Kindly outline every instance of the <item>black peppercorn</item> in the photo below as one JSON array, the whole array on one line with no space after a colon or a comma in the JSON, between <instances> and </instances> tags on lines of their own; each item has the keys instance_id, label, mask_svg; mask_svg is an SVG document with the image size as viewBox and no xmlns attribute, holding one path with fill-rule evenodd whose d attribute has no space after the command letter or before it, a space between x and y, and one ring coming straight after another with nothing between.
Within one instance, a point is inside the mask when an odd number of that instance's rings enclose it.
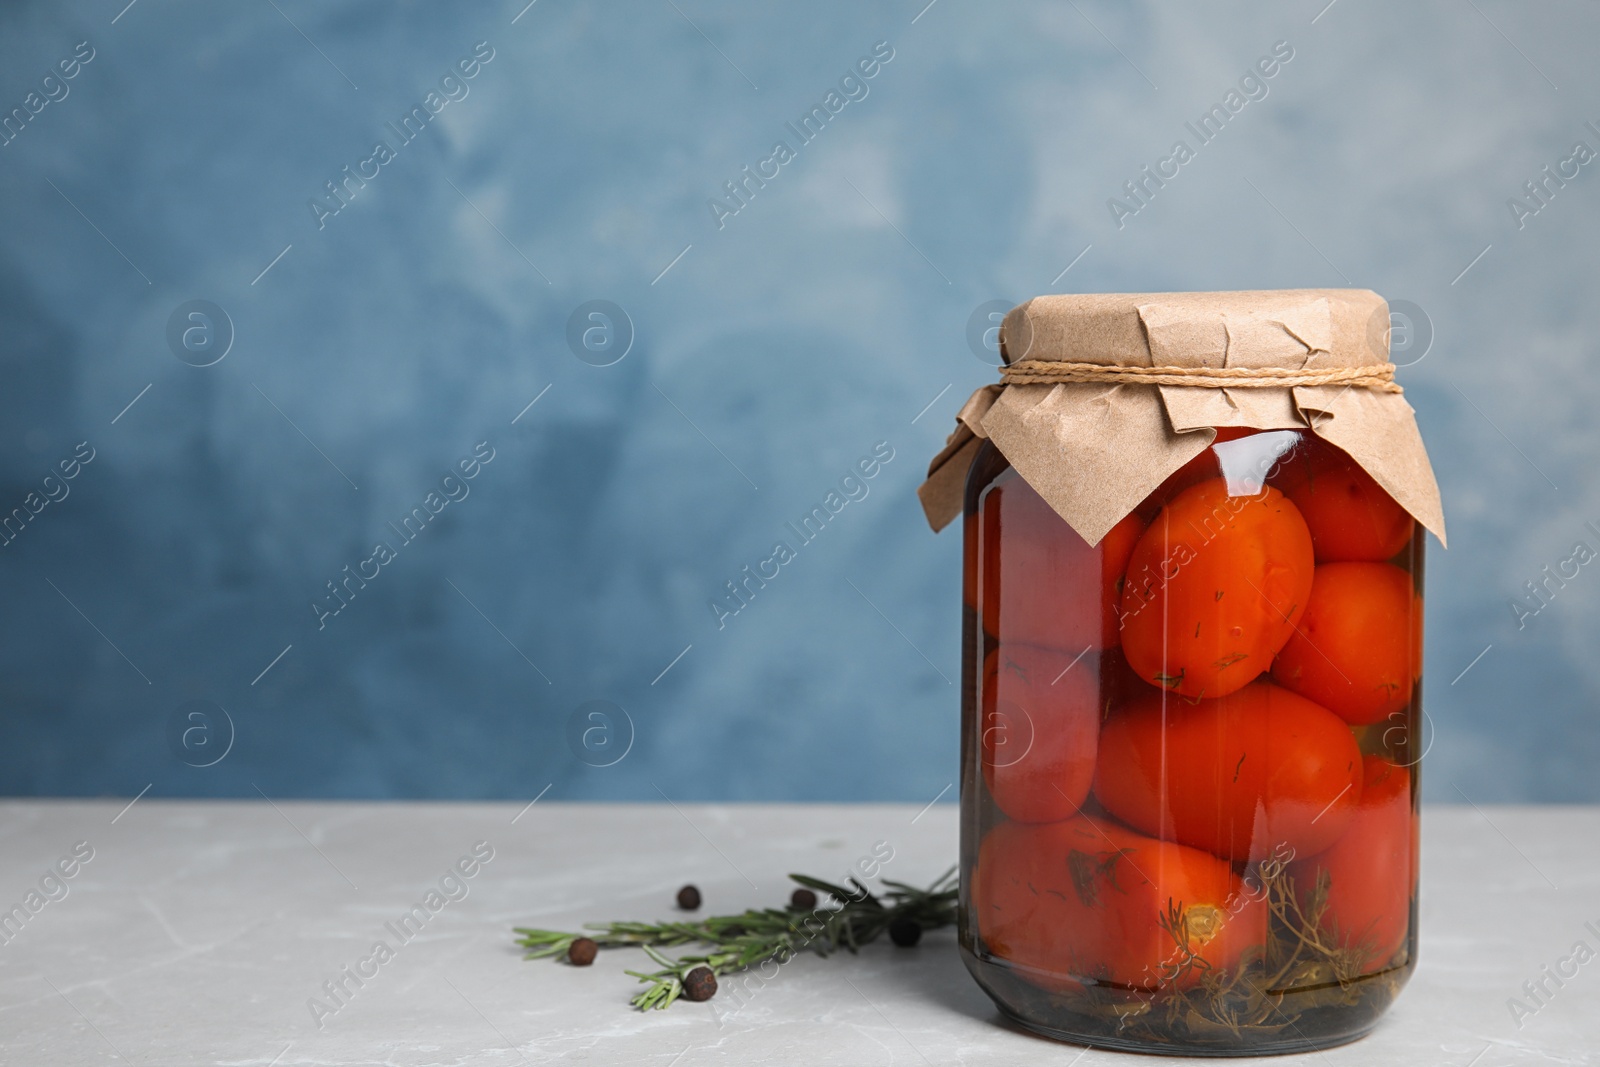
<instances>
[{"instance_id":1,"label":"black peppercorn","mask_svg":"<svg viewBox=\"0 0 1600 1067\"><path fill-rule=\"evenodd\" d=\"M791 894L791 908L800 911L810 911L816 908L818 901L816 895L812 890L805 888L798 888Z\"/></svg>"},{"instance_id":2,"label":"black peppercorn","mask_svg":"<svg viewBox=\"0 0 1600 1067\"><path fill-rule=\"evenodd\" d=\"M904 948L915 946L918 942L922 934L922 927L915 920L904 917L893 919L889 925L888 930L890 938L896 946Z\"/></svg>"},{"instance_id":3,"label":"black peppercorn","mask_svg":"<svg viewBox=\"0 0 1600 1067\"><path fill-rule=\"evenodd\" d=\"M567 955L570 963L576 966L588 966L592 964L597 954L598 946L594 940L586 937L581 937L576 939L570 944Z\"/></svg>"},{"instance_id":4,"label":"black peppercorn","mask_svg":"<svg viewBox=\"0 0 1600 1067\"><path fill-rule=\"evenodd\" d=\"M693 884L682 886L678 892L676 900L679 908L688 911L695 911L701 906L702 900L700 891Z\"/></svg>"},{"instance_id":5,"label":"black peppercorn","mask_svg":"<svg viewBox=\"0 0 1600 1067\"><path fill-rule=\"evenodd\" d=\"M683 980L684 996L691 1001L704 1001L710 999L717 991L718 985L715 974L707 966L698 966L689 971Z\"/></svg>"}]
</instances>

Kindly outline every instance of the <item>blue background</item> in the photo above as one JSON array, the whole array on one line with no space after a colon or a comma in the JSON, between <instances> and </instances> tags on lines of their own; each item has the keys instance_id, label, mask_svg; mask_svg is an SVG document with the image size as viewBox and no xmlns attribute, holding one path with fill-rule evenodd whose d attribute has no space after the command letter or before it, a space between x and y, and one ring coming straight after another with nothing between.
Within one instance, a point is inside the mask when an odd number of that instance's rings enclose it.
<instances>
[{"instance_id":1,"label":"blue background","mask_svg":"<svg viewBox=\"0 0 1600 1067\"><path fill-rule=\"evenodd\" d=\"M1438 801L1598 801L1600 568L1585 567L1520 629L1509 600L1582 541L1600 549L1594 377L1597 164L1585 167L1520 228L1506 201L1580 139L1600 149L1600 77L1591 58L1600 15L1592 3L1263 3L808 3L777 8L696 0L607 3L233 3L8 3L0 13L0 109L9 112L83 39L96 55L0 154L0 510L8 513L84 440L96 457L0 554L0 794L527 797L932 800L955 777L959 533L930 534L912 492L968 391L994 375L965 340L974 308L1046 292L1362 286L1411 303L1431 340L1398 357L1444 490L1452 547L1430 557L1426 701L1434 730L1425 793ZM709 602L879 442L894 457L811 545L720 630ZM1282 39L1295 53L1254 101L1120 229L1106 204ZM894 59L721 229L708 205L882 40ZM483 40L495 53L467 88L321 227L309 204ZM482 440L496 458L322 630L312 605ZM202 369L178 360L166 340L169 316L194 298L221 305L236 333L225 359ZM594 367L568 347L568 317L590 299L625 308L634 338L620 362ZM627 709L605 721L578 713L591 700Z\"/></svg>"}]
</instances>

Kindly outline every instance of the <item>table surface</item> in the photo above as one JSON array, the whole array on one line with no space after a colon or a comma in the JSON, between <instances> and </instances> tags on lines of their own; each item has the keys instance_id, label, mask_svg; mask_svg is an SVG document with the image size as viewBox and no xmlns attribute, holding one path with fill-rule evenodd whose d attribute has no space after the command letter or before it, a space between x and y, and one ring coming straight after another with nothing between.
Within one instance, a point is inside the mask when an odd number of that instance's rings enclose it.
<instances>
[{"instance_id":1,"label":"table surface","mask_svg":"<svg viewBox=\"0 0 1600 1067\"><path fill-rule=\"evenodd\" d=\"M607 952L589 969L523 959L509 932L513 924L572 930L588 920L671 918L676 888L691 881L703 890L706 915L786 900L790 870L838 879L881 840L895 851L883 875L920 884L951 864L957 844L955 808L887 805L618 805L161 801L0 801L0 919L16 905L26 918L0 930L0 1064L306 1065L715 1064L1119 1064L1175 1062L1053 1043L1009 1028L963 969L950 930L930 934L914 950L873 943L859 957L799 958L739 1004L726 997L639 1014L626 1003L639 986L623 972L645 962L635 949ZM1378 1031L1355 1045L1273 1061L1327 1067L1372 1063L1488 1067L1525 1062L1600 1063L1600 963L1572 957L1578 942L1600 951L1600 808L1434 807L1425 810L1420 967ZM323 987L366 959L367 978L335 1004ZM1578 972L1533 1001L1522 988L1549 968ZM456 882L443 879L473 849L493 857ZM416 904L427 919L397 938L395 924ZM392 958L373 958L377 941L393 947ZM1530 1009L1513 1017L1512 997Z\"/></svg>"}]
</instances>

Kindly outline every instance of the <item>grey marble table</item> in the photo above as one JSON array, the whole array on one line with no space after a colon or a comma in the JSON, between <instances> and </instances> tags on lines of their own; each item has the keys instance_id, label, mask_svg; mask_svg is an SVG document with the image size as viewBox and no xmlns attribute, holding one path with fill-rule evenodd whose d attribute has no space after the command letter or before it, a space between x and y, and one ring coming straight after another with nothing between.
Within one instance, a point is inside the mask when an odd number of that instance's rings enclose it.
<instances>
[{"instance_id":1,"label":"grey marble table","mask_svg":"<svg viewBox=\"0 0 1600 1067\"><path fill-rule=\"evenodd\" d=\"M347 1065L700 1064L1135 1064L1144 1058L1053 1043L1010 1029L964 972L949 931L928 936L915 950L872 944L858 958L798 959L753 994L642 1014L629 1009L637 952L606 953L588 970L521 958L508 933L513 924L568 928L598 918L668 918L677 887L693 881L716 912L785 900L789 870L839 877L882 841L895 851L883 874L916 883L936 877L956 854L956 813L951 806L700 805L174 802L0 801L0 912L23 911L0 925L0 1063L38 1067L67 1064ZM1579 941L1600 950L1600 809L1432 807L1425 813L1421 967L1397 1005L1373 1036L1347 1047L1276 1061L1334 1066L1375 1063L1455 1067L1600 1062L1600 961L1578 964L1571 954ZM1523 984L1543 980L1547 993L1532 1001ZM1555 985L1545 967L1575 973Z\"/></svg>"}]
</instances>

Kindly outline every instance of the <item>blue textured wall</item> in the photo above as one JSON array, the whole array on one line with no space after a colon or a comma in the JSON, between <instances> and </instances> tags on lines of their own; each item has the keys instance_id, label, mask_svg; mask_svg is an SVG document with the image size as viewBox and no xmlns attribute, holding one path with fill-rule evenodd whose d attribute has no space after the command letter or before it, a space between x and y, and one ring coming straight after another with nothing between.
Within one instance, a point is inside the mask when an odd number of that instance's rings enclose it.
<instances>
[{"instance_id":1,"label":"blue textured wall","mask_svg":"<svg viewBox=\"0 0 1600 1067\"><path fill-rule=\"evenodd\" d=\"M975 307L1047 292L1359 285L1411 303L1433 337L1399 359L1445 491L1452 547L1429 560L1429 796L1447 800L1600 800L1593 707L1600 692L1600 567L1576 563L1519 617L1510 600L1600 536L1593 367L1600 166L1576 161L1574 142L1599 150L1600 80L1591 58L1600 16L1592 4L1297 2L1285 4L811 3L781 9L706 1L230 4L8 3L0 13L0 109L14 115L0 157L0 509L40 508L0 551L0 793L389 796L587 797L933 799L956 773L958 535L928 533L911 492L967 391L993 376L965 341ZM721 629L712 602L879 444L881 460L825 530ZM1206 145L1185 131L1282 40L1293 53ZM1199 146L1175 177L1132 213L1107 203L1182 137ZM626 310L632 346L587 352L573 311L595 299ZM777 172L740 207L723 189L747 165ZM830 102L838 111L808 144L785 125ZM194 299L222 308L234 337L218 363L225 324L184 318ZM374 576L345 604L327 590L347 566ZM409 543L395 528L418 506L429 522ZM481 441L493 460L443 481ZM841 80L879 46L871 79ZM1546 164L1569 177L1525 192Z\"/></svg>"}]
</instances>

